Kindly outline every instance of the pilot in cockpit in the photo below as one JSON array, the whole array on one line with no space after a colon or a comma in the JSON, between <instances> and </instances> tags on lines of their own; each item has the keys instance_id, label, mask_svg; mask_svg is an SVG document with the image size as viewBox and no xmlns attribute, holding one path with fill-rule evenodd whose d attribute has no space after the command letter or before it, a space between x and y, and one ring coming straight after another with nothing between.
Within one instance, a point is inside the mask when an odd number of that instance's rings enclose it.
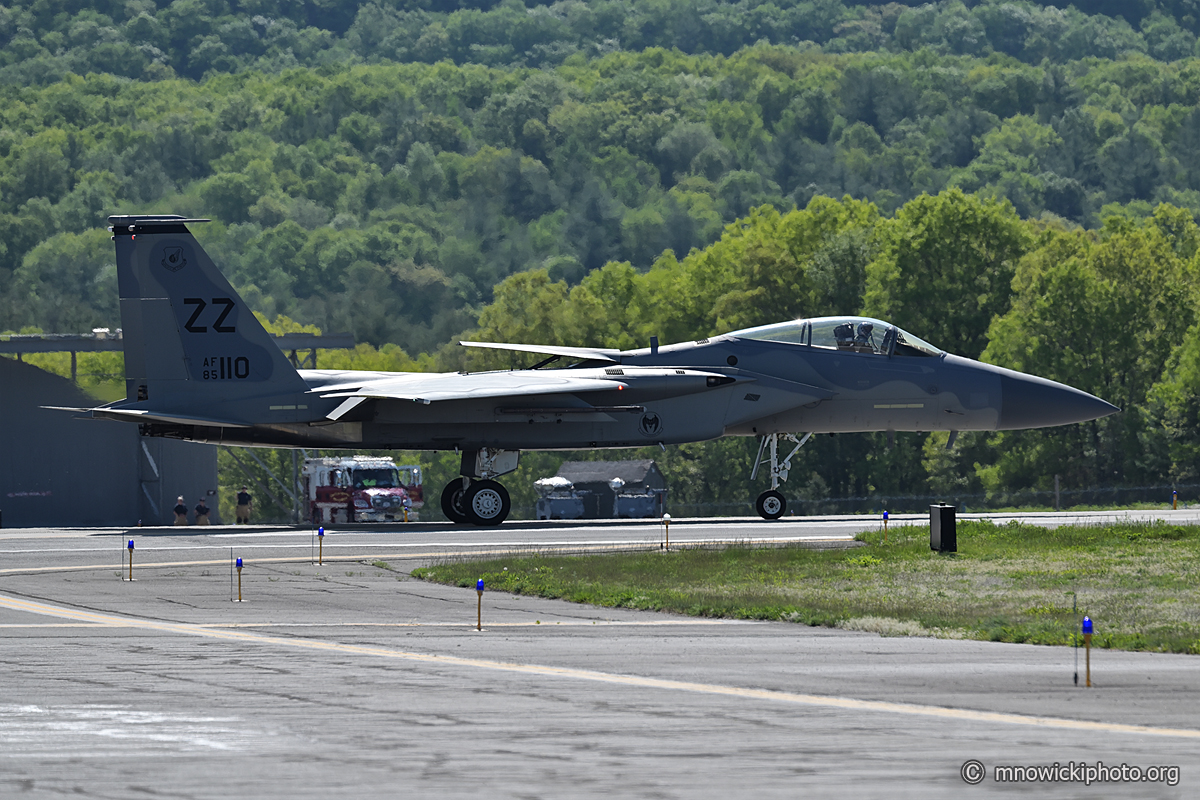
<instances>
[{"instance_id":1,"label":"pilot in cockpit","mask_svg":"<svg viewBox=\"0 0 1200 800\"><path fill-rule=\"evenodd\" d=\"M863 353L877 353L879 349L874 342L873 335L874 325L869 322L859 322L856 327L853 322L845 322L837 326L834 331L834 337L839 350L850 350Z\"/></svg>"},{"instance_id":2,"label":"pilot in cockpit","mask_svg":"<svg viewBox=\"0 0 1200 800\"><path fill-rule=\"evenodd\" d=\"M874 327L873 323L863 322L857 326L857 330L854 342L855 349L860 352L876 352L878 348L875 345L873 339L873 331Z\"/></svg>"}]
</instances>

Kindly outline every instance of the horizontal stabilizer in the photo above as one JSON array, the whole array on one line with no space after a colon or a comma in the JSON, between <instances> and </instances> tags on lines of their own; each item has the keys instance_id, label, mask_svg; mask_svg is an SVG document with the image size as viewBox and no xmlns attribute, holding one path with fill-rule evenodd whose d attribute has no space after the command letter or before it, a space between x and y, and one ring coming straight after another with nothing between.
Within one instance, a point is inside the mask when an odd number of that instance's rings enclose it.
<instances>
[{"instance_id":1,"label":"horizontal stabilizer","mask_svg":"<svg viewBox=\"0 0 1200 800\"><path fill-rule=\"evenodd\" d=\"M193 425L211 427L224 427L247 428L254 426L244 423L211 418L135 409L95 408L77 408L44 406L43 408L81 413L96 419L108 419L131 422L161 422L173 424Z\"/></svg>"}]
</instances>

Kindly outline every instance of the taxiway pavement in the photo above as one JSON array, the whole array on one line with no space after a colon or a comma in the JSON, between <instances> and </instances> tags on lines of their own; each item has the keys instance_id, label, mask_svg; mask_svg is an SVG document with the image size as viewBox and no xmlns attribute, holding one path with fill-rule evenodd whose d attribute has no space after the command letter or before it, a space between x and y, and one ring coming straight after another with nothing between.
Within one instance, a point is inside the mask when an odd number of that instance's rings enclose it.
<instances>
[{"instance_id":1,"label":"taxiway pavement","mask_svg":"<svg viewBox=\"0 0 1200 800\"><path fill-rule=\"evenodd\" d=\"M307 532L283 529L135 532L135 582L122 581L125 531L2 531L0 542L0 796L169 797L575 797L716 798L739 797L964 797L1022 793L1042 797L1191 797L1200 794L1200 661L1190 656L1093 651L1093 689L1074 686L1071 649L889 637L787 624L695 619L484 592L482 632L476 632L476 591L415 581L406 573L419 562L491 548L514 551L656 546L654 526L617 524L583 526L534 524L483 531L425 525L422 531L329 533L323 550L345 560L313 566L305 557ZM1156 782L996 783L994 767L1055 764L1179 768L1177 786ZM789 529L779 524L707 522L710 541L766 541ZM231 602L229 547L245 558L242 603ZM786 534L833 540L846 519L834 518ZM975 758L987 769L982 784L967 785L959 770ZM672 543L686 539L689 525L671 525Z\"/></svg>"}]
</instances>

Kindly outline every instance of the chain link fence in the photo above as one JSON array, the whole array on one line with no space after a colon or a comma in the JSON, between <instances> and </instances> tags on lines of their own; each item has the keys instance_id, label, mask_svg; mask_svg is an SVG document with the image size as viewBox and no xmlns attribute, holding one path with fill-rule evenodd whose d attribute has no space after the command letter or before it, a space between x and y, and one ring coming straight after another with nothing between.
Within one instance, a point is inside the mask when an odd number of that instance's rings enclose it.
<instances>
[{"instance_id":1,"label":"chain link fence","mask_svg":"<svg viewBox=\"0 0 1200 800\"><path fill-rule=\"evenodd\" d=\"M1200 484L1178 484L1130 487L1096 487L1084 489L1034 490L988 493L954 493L892 496L874 495L859 497L810 499L788 496L788 514L798 516L872 514L884 511L920 513L927 512L930 505L945 503L957 506L959 513L1001 510L1060 510L1135 506L1140 505L1171 506L1176 496L1180 507L1200 502ZM756 516L753 501L714 503L674 503L667 494L667 511L675 517Z\"/></svg>"}]
</instances>

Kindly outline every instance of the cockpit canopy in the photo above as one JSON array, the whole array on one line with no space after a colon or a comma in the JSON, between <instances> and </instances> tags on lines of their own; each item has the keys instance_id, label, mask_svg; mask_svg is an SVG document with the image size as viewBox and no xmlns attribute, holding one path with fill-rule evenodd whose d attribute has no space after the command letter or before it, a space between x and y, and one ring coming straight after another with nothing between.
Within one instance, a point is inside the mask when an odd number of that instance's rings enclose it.
<instances>
[{"instance_id":1,"label":"cockpit canopy","mask_svg":"<svg viewBox=\"0 0 1200 800\"><path fill-rule=\"evenodd\" d=\"M726 335L738 338L779 342L845 351L886 355L936 357L944 355L943 351L893 325L873 318L857 317L820 317L773 324L733 332Z\"/></svg>"}]
</instances>

